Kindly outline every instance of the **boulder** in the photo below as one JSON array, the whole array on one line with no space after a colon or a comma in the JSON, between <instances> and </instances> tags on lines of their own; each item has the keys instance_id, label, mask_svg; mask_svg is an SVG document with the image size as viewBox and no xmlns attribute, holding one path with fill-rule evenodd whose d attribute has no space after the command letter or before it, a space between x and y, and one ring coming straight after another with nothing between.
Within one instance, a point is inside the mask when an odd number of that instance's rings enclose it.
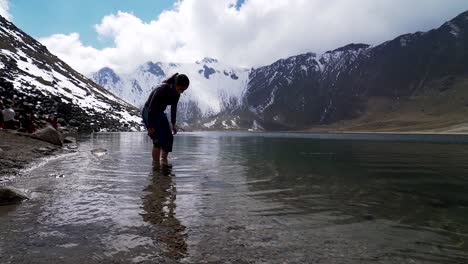
<instances>
[{"instance_id":1,"label":"boulder","mask_svg":"<svg viewBox=\"0 0 468 264\"><path fill-rule=\"evenodd\" d=\"M76 143L76 139L72 137L68 136L66 138L65 136L64 143L70 144L71 143Z\"/></svg>"},{"instance_id":2,"label":"boulder","mask_svg":"<svg viewBox=\"0 0 468 264\"><path fill-rule=\"evenodd\" d=\"M25 200L29 199L26 195L22 194L18 191L13 189L4 187L0 187L0 206L16 204L20 203Z\"/></svg>"},{"instance_id":3,"label":"boulder","mask_svg":"<svg viewBox=\"0 0 468 264\"><path fill-rule=\"evenodd\" d=\"M46 127L46 128L39 130L33 134L32 133L32 137L58 146L63 146L63 140L61 134L55 129L51 127Z\"/></svg>"},{"instance_id":4,"label":"boulder","mask_svg":"<svg viewBox=\"0 0 468 264\"><path fill-rule=\"evenodd\" d=\"M107 154L107 149L101 148L96 148L98 149L94 149L90 152L94 155L98 157L99 157L103 156Z\"/></svg>"}]
</instances>

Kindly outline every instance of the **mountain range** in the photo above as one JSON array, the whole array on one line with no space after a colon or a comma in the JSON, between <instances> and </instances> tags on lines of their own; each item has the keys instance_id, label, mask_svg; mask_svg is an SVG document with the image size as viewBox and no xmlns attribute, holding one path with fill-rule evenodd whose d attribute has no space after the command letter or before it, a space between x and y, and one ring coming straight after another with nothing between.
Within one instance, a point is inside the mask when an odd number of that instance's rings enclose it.
<instances>
[{"instance_id":1,"label":"mountain range","mask_svg":"<svg viewBox=\"0 0 468 264\"><path fill-rule=\"evenodd\" d=\"M295 130L318 131L423 131L468 132L468 12L464 12L436 29L404 35L375 46L364 44L350 44L323 54L307 53L279 60L267 66L248 69L224 64L215 59L208 58L192 63L169 63L148 61L130 73L120 74L107 66L87 78L50 53L46 47L0 16L0 90L2 99L14 100L18 106L32 109L38 116L57 115L67 123L85 130L102 131L141 130L139 109L152 89L164 79L177 72L187 74L191 80L190 88L181 98L179 105L179 124L186 129Z\"/></svg>"},{"instance_id":2,"label":"mountain range","mask_svg":"<svg viewBox=\"0 0 468 264\"><path fill-rule=\"evenodd\" d=\"M176 73L182 73L187 74L190 78L190 88L181 97L178 108L178 121L182 126L189 127L197 126L201 125L201 121L218 114L225 109L238 107L243 97L248 79L249 70L241 68L233 67L219 63L216 59L209 58L205 58L194 63L172 63L148 62L142 65L129 74L117 74L113 69L106 67L93 74L91 78L97 83L113 93L139 108L145 103L150 92L165 79Z\"/></svg>"},{"instance_id":3,"label":"mountain range","mask_svg":"<svg viewBox=\"0 0 468 264\"><path fill-rule=\"evenodd\" d=\"M468 63L468 12L464 12L452 20L431 31L406 34L376 46L361 44L351 44L322 54L308 53L279 60L270 65L253 69L244 69L222 65L216 60L207 58L194 64L155 63L147 62L130 75L120 76L107 67L92 75L93 80L133 104L140 105L153 86L174 72L187 73L193 82L190 93L181 100L185 106L181 114L185 126L197 129L307 130L346 131L375 131L464 130L468 121L468 89L467 85ZM232 72L240 79L232 80Z\"/></svg>"}]
</instances>

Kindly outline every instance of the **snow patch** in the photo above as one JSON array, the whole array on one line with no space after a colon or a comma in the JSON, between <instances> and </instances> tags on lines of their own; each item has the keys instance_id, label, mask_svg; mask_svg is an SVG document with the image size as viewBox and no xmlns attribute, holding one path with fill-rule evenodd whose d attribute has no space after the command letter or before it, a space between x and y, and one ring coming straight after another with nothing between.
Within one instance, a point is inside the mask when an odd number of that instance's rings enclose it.
<instances>
[{"instance_id":1,"label":"snow patch","mask_svg":"<svg viewBox=\"0 0 468 264\"><path fill-rule=\"evenodd\" d=\"M256 121L258 120L254 120L252 126L252 128L250 129L247 130L249 131L262 131L265 129Z\"/></svg>"},{"instance_id":2,"label":"snow patch","mask_svg":"<svg viewBox=\"0 0 468 264\"><path fill-rule=\"evenodd\" d=\"M275 86L275 87L271 93L271 95L268 101L265 105L261 105L256 107L256 112L262 112L274 103L276 94L278 90L278 87Z\"/></svg>"},{"instance_id":3,"label":"snow patch","mask_svg":"<svg viewBox=\"0 0 468 264\"><path fill-rule=\"evenodd\" d=\"M458 37L461 31L459 27L459 26L452 22L447 22L446 26L447 25L449 26L451 30L450 29L450 34L451 34L456 37Z\"/></svg>"},{"instance_id":4,"label":"snow patch","mask_svg":"<svg viewBox=\"0 0 468 264\"><path fill-rule=\"evenodd\" d=\"M217 123L217 118L215 119L210 122L203 124L204 127L210 128L215 125L216 121Z\"/></svg>"}]
</instances>

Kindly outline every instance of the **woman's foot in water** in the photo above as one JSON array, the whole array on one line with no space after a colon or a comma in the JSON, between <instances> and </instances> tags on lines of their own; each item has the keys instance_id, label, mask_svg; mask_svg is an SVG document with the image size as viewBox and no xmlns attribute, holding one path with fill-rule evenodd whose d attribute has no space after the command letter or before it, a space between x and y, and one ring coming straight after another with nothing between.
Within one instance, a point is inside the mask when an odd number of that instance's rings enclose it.
<instances>
[{"instance_id":1,"label":"woman's foot in water","mask_svg":"<svg viewBox=\"0 0 468 264\"><path fill-rule=\"evenodd\" d=\"M160 169L161 165L159 161L155 161L153 160L152 164L153 170L157 170Z\"/></svg>"},{"instance_id":2,"label":"woman's foot in water","mask_svg":"<svg viewBox=\"0 0 468 264\"><path fill-rule=\"evenodd\" d=\"M169 164L168 159L161 159L161 166L166 168L169 167L173 167L171 166L173 165Z\"/></svg>"}]
</instances>

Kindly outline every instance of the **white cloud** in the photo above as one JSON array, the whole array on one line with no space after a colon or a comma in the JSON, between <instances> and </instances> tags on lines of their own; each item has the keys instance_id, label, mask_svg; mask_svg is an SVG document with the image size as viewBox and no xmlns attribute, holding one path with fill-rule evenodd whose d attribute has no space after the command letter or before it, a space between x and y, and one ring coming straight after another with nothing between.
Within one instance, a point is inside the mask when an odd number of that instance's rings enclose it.
<instances>
[{"instance_id":1,"label":"white cloud","mask_svg":"<svg viewBox=\"0 0 468 264\"><path fill-rule=\"evenodd\" d=\"M0 15L7 19L7 20L11 21L12 19L12 17L10 13L9 12L9 1L7 0L0 0Z\"/></svg>"},{"instance_id":2,"label":"white cloud","mask_svg":"<svg viewBox=\"0 0 468 264\"><path fill-rule=\"evenodd\" d=\"M405 33L426 30L440 26L443 22L468 9L468 0L451 0L449 6L446 0L353 0L246 0L243 6L238 10L234 7L235 0L185 0L177 2L172 10L165 11L156 19L147 23L130 13L120 12L105 17L95 28L99 38L110 38L114 42L114 47L99 50L92 47L85 47L81 42L78 34L56 35L40 39L51 51L77 69L85 74L95 71L104 66L108 66L120 72L127 72L146 61L191 62L206 56L217 58L226 63L248 67L268 64L280 58L311 51L319 53L354 42L377 44Z\"/></svg>"}]
</instances>

